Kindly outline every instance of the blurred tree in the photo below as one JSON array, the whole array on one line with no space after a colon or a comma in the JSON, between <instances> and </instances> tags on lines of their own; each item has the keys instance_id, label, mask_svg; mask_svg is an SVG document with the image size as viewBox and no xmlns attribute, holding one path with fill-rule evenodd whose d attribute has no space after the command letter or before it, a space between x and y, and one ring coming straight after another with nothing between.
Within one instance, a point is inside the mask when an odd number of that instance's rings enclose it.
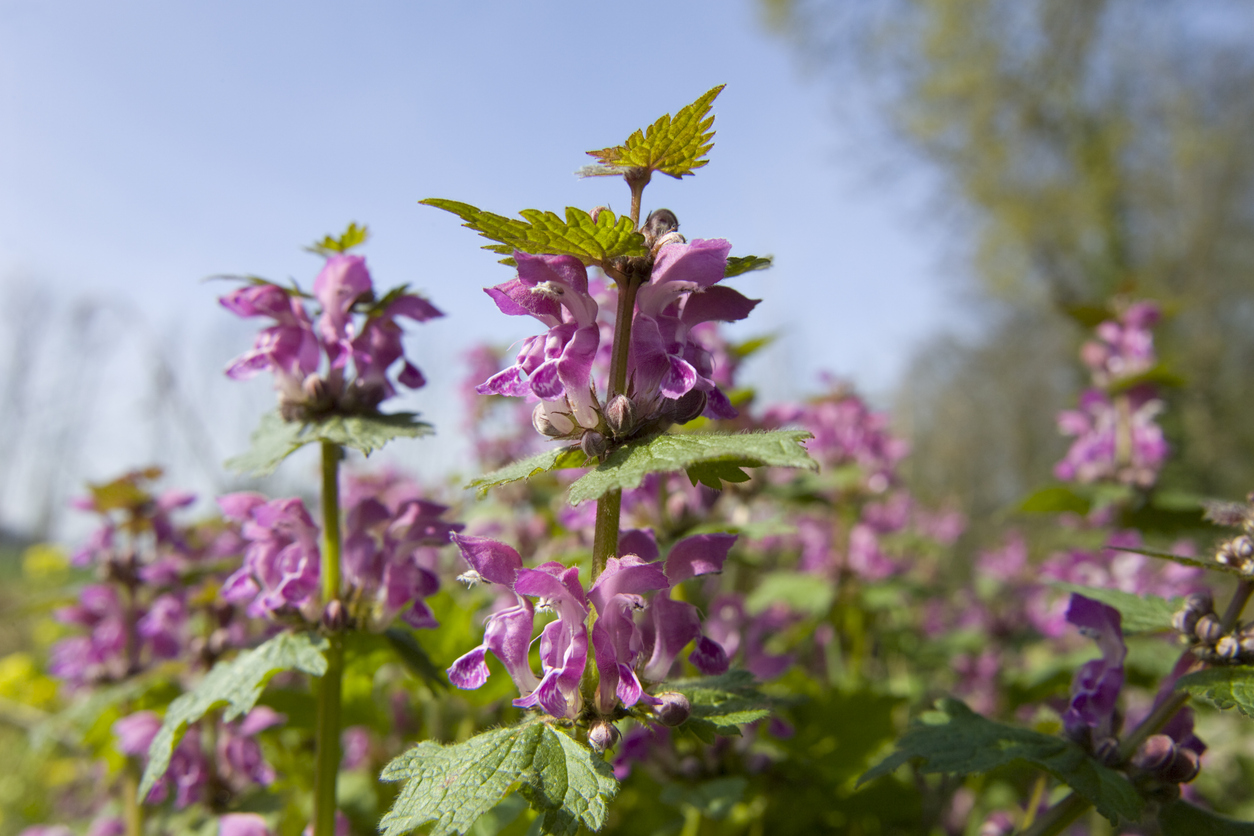
<instances>
[{"instance_id":1,"label":"blurred tree","mask_svg":"<svg viewBox=\"0 0 1254 836\"><path fill-rule=\"evenodd\" d=\"M946 198L971 242L969 262L984 296L995 299L993 323L974 344L947 339L923 353L902 389L917 449L916 482L930 495L955 492L966 510L979 516L1013 501L1046 478L1064 448L1053 423L1055 412L1071 400L1080 380L1074 357L1082 332L1068 322L1088 320L1118 294L1163 301L1170 317L1160 332L1161 353L1188 385L1171 397L1168 426L1178 457L1166 484L1207 494L1237 496L1254 487L1254 391L1248 371L1254 358L1254 55L1254 5L1233 0L1182 3L1148 0L906 0L853 4L830 0L763 0L772 23L794 39L806 56L845 79L854 71L872 80L873 105L896 140L893 151L923 158L940 172Z\"/></svg>"}]
</instances>

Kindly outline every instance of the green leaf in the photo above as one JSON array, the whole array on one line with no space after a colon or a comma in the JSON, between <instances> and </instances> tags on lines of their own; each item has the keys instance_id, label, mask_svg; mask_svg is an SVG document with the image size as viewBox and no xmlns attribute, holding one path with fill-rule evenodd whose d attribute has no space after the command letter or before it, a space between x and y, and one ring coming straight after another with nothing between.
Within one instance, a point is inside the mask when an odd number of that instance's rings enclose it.
<instances>
[{"instance_id":1,"label":"green leaf","mask_svg":"<svg viewBox=\"0 0 1254 836\"><path fill-rule=\"evenodd\" d=\"M327 235L304 249L325 256L329 256L334 253L342 253L365 242L369 234L367 226L359 226L354 222L350 222L344 233L337 237Z\"/></svg>"},{"instance_id":2,"label":"green leaf","mask_svg":"<svg viewBox=\"0 0 1254 836\"><path fill-rule=\"evenodd\" d=\"M823 615L829 611L835 597L834 585L826 583L816 583L814 576L790 571L778 571L769 573L759 580L745 600L745 606L749 613L755 615L761 613L777 603L785 603L793 610L815 616Z\"/></svg>"},{"instance_id":3,"label":"green leaf","mask_svg":"<svg viewBox=\"0 0 1254 836\"><path fill-rule=\"evenodd\" d=\"M739 359L744 359L752 355L773 343L776 338L775 334L761 337L753 338L737 344L732 345L729 350L732 355Z\"/></svg>"},{"instance_id":4,"label":"green leaf","mask_svg":"<svg viewBox=\"0 0 1254 836\"><path fill-rule=\"evenodd\" d=\"M691 731L704 742L712 744L716 735L739 736L743 725L770 717L771 700L758 691L753 674L742 670L734 670L718 676L667 682L667 690L679 692L688 698L692 713L681 727Z\"/></svg>"},{"instance_id":5,"label":"green leaf","mask_svg":"<svg viewBox=\"0 0 1254 836\"><path fill-rule=\"evenodd\" d=\"M1074 743L1038 732L992 722L973 712L959 700L947 698L937 701L938 711L923 715L897 743L897 751L864 774L858 781L859 785L890 773L909 761L920 761L919 770L924 773L952 773L962 775L985 772L1017 762L1025 762L1045 770L1093 804L1098 811L1114 824L1121 819L1137 821L1144 803L1135 789L1123 775L1099 763Z\"/></svg>"},{"instance_id":6,"label":"green leaf","mask_svg":"<svg viewBox=\"0 0 1254 836\"><path fill-rule=\"evenodd\" d=\"M605 821L608 801L617 793L617 783L608 764L586 747L542 720L532 720L517 726L488 731L459 744L443 745L425 740L391 762L380 775L384 781L405 782L393 805L379 824L384 836L400 836L432 821L431 836L466 833L476 821L515 789L543 816L543 832L573 836L581 823L595 832Z\"/></svg>"},{"instance_id":7,"label":"green leaf","mask_svg":"<svg viewBox=\"0 0 1254 836\"><path fill-rule=\"evenodd\" d=\"M1150 384L1167 388L1180 388L1186 385L1187 381L1179 374L1170 370L1165 364L1159 363L1151 368L1138 374L1117 380L1110 387L1110 392L1114 394L1127 391L1143 384Z\"/></svg>"},{"instance_id":8,"label":"green leaf","mask_svg":"<svg viewBox=\"0 0 1254 836\"><path fill-rule=\"evenodd\" d=\"M227 467L238 472L259 476L270 475L283 460L306 444L326 441L358 450L367 456L396 437L416 438L433 433L432 426L418 420L414 413L341 416L332 416L319 421L303 422L286 422L276 411L265 414L252 437L249 451L226 462Z\"/></svg>"},{"instance_id":9,"label":"green leaf","mask_svg":"<svg viewBox=\"0 0 1254 836\"><path fill-rule=\"evenodd\" d=\"M702 463L723 463L741 467L779 466L818 470L818 464L809 456L801 442L813 436L805 431L772 431L758 433L666 434L629 442L613 452L607 460L575 482L571 487L569 497L572 504L596 499L611 490L636 488L649 473L681 471Z\"/></svg>"},{"instance_id":10,"label":"green leaf","mask_svg":"<svg viewBox=\"0 0 1254 836\"><path fill-rule=\"evenodd\" d=\"M170 704L160 728L150 745L148 754L149 760L138 791L138 797L142 804L155 782L167 771L172 753L188 724L196 721L215 708L226 705L222 720L229 721L244 714L253 708L270 678L278 672L295 669L314 676L325 674L327 664L323 654L328 645L324 638L305 633L282 633L254 649L243 653L231 660L217 664L193 690L180 696Z\"/></svg>"},{"instance_id":11,"label":"green leaf","mask_svg":"<svg viewBox=\"0 0 1254 836\"><path fill-rule=\"evenodd\" d=\"M444 690L449 688L444 672L435 665L420 644L412 631L398 627L393 627L384 631L384 636L408 669L421 679Z\"/></svg>"},{"instance_id":12,"label":"green leaf","mask_svg":"<svg viewBox=\"0 0 1254 836\"><path fill-rule=\"evenodd\" d=\"M586 465L588 458L578 447L553 449L510 464L472 480L466 487L477 489L481 497L492 487L525 479L535 475L557 469L579 468Z\"/></svg>"},{"instance_id":13,"label":"green leaf","mask_svg":"<svg viewBox=\"0 0 1254 836\"><path fill-rule=\"evenodd\" d=\"M620 175L633 168L662 172L676 178L680 178L707 164L708 160L703 159L713 145L713 116L707 117L710 107L725 85L719 85L679 111L674 116L664 115L643 131L637 130L621 145L586 153L597 160L598 164L586 167L579 172L582 176L601 176Z\"/></svg>"},{"instance_id":14,"label":"green leaf","mask_svg":"<svg viewBox=\"0 0 1254 836\"><path fill-rule=\"evenodd\" d=\"M1105 548L1117 551L1131 552L1163 560L1168 560L1183 565L1214 571L1222 572L1244 578L1245 574L1237 567L1219 563L1212 560L1205 561L1190 557L1149 549L1138 547L1107 545Z\"/></svg>"},{"instance_id":15,"label":"green leaf","mask_svg":"<svg viewBox=\"0 0 1254 836\"><path fill-rule=\"evenodd\" d=\"M562 254L574 256L586 264L603 264L613 258L621 256L644 256L648 254L642 235L635 231L630 216L616 217L609 209L602 209L595 222L587 212L574 207L567 207L565 221L555 213L531 209L520 211L523 221L484 211L465 203L445 199L431 198L419 202L456 214L465 221L464 226L497 243L488 245L483 248L509 257L516 250L533 254Z\"/></svg>"},{"instance_id":16,"label":"green leaf","mask_svg":"<svg viewBox=\"0 0 1254 836\"><path fill-rule=\"evenodd\" d=\"M1018 510L1025 513L1058 513L1069 512L1087 515L1091 509L1091 501L1065 486L1051 486L1036 491L1021 503Z\"/></svg>"},{"instance_id":17,"label":"green leaf","mask_svg":"<svg viewBox=\"0 0 1254 836\"><path fill-rule=\"evenodd\" d=\"M1174 614L1183 604L1183 598L1166 599L1152 595L1139 595L1115 589L1090 587L1082 585L1058 582L1048 584L1053 588L1082 595L1112 607L1119 611L1122 617L1122 629L1125 634L1141 632L1155 632L1170 631L1174 629L1172 623Z\"/></svg>"},{"instance_id":18,"label":"green leaf","mask_svg":"<svg viewBox=\"0 0 1254 836\"><path fill-rule=\"evenodd\" d=\"M730 256L727 261L724 278L730 278L748 272L766 269L773 265L773 257L745 256Z\"/></svg>"},{"instance_id":19,"label":"green leaf","mask_svg":"<svg viewBox=\"0 0 1254 836\"><path fill-rule=\"evenodd\" d=\"M1177 689L1184 690L1196 697L1204 698L1221 709L1229 709L1234 707L1247 716L1254 717L1254 667L1246 666L1223 666L1205 669L1188 674L1180 678L1175 685Z\"/></svg>"},{"instance_id":20,"label":"green leaf","mask_svg":"<svg viewBox=\"0 0 1254 836\"><path fill-rule=\"evenodd\" d=\"M692 786L676 783L669 783L663 787L660 799L663 803L676 807L689 807L695 809L704 817L717 821L725 819L735 805L741 801L748 783L746 778L739 776L734 776L707 780Z\"/></svg>"},{"instance_id":21,"label":"green leaf","mask_svg":"<svg viewBox=\"0 0 1254 836\"><path fill-rule=\"evenodd\" d=\"M750 477L736 463L719 461L717 462L704 462L688 467L686 471L692 485L700 483L714 490L722 490L722 482L740 483L749 481Z\"/></svg>"},{"instance_id":22,"label":"green leaf","mask_svg":"<svg viewBox=\"0 0 1254 836\"><path fill-rule=\"evenodd\" d=\"M1177 800L1163 806L1158 815L1158 821L1162 831L1162 836L1254 836L1254 823L1237 821L1197 807L1182 800Z\"/></svg>"}]
</instances>

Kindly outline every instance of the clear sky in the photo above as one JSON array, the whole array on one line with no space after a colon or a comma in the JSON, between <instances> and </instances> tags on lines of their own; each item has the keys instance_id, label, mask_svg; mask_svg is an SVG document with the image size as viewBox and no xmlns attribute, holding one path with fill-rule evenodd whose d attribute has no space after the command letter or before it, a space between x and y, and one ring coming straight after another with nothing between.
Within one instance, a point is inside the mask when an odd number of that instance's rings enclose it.
<instances>
[{"instance_id":1,"label":"clear sky","mask_svg":"<svg viewBox=\"0 0 1254 836\"><path fill-rule=\"evenodd\" d=\"M439 422L452 420L457 355L477 339L508 342L534 332L533 324L501 316L480 289L510 275L453 216L416 204L421 197L450 197L506 215L523 208L626 207L627 190L617 179L577 180L585 151L614 144L663 113L672 112L718 83L728 84L714 108L718 133L710 164L682 182L658 177L645 193L645 210L665 205L676 212L688 237L726 237L737 254L774 254L775 269L737 279L737 288L765 301L737 334L779 332L784 338L751 372L780 395L813 389L820 370L831 370L881 392L890 385L921 338L943 327L947 299L937 278L939 232L922 218L924 175L903 174L887 187L872 176L830 103L859 93L806 79L788 44L765 30L758 7L748 0L619 4L584 2L186 2L182 0L0 0L0 282L38 282L61 300L91 294L137 311L168 343L211 331L232 335L218 365L248 347L252 326L231 323L213 299L225 286L200 280L216 273L249 273L310 283L320 264L300 246L355 219L374 233L364 250L379 286L411 282L449 315L415 330L410 349L432 382L412 404ZM106 447L82 464L86 476L101 478L136 449L120 422ZM102 397L126 388L111 382Z\"/></svg>"}]
</instances>

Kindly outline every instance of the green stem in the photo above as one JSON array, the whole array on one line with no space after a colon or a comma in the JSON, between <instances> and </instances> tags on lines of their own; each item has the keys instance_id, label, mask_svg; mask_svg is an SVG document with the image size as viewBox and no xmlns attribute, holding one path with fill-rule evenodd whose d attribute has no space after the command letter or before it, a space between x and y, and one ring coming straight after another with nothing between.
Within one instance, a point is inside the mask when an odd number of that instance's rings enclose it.
<instances>
[{"instance_id":1,"label":"green stem","mask_svg":"<svg viewBox=\"0 0 1254 836\"><path fill-rule=\"evenodd\" d=\"M625 392L635 301L639 287L642 283L634 271L629 271L624 280L617 281L618 297L609 386L607 394L607 403L616 395Z\"/></svg>"},{"instance_id":2,"label":"green stem","mask_svg":"<svg viewBox=\"0 0 1254 836\"><path fill-rule=\"evenodd\" d=\"M1021 836L1055 836L1063 831L1083 815L1091 806L1090 802L1077 794L1073 793L1048 810L1026 830L1022 831Z\"/></svg>"},{"instance_id":3,"label":"green stem","mask_svg":"<svg viewBox=\"0 0 1254 836\"><path fill-rule=\"evenodd\" d=\"M622 491L614 490L601 497L598 501L594 533L592 579L596 579L604 569L609 558L617 556L618 535L619 531Z\"/></svg>"},{"instance_id":4,"label":"green stem","mask_svg":"<svg viewBox=\"0 0 1254 836\"><path fill-rule=\"evenodd\" d=\"M138 766L133 762L128 762L123 771L122 801L125 836L142 836L143 830L143 811L138 795L140 776Z\"/></svg>"},{"instance_id":5,"label":"green stem","mask_svg":"<svg viewBox=\"0 0 1254 836\"><path fill-rule=\"evenodd\" d=\"M315 739L316 753L314 784L314 836L334 836L335 826L337 780L341 757L340 748L342 682L344 663L343 636L338 627L328 636L327 669L319 681ZM337 444L322 441L322 499L324 536L321 567L324 606L341 598L341 556L340 513L338 491L338 466L343 452Z\"/></svg>"}]
</instances>

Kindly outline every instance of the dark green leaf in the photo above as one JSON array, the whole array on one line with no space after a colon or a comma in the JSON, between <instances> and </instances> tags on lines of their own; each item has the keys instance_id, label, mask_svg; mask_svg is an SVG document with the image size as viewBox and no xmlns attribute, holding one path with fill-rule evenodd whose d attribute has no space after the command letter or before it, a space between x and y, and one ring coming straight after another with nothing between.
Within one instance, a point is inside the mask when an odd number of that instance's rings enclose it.
<instances>
[{"instance_id":1,"label":"dark green leaf","mask_svg":"<svg viewBox=\"0 0 1254 836\"><path fill-rule=\"evenodd\" d=\"M279 672L294 669L317 677L326 672L326 661L323 653L328 646L325 639L306 633L282 633L254 649L240 654L232 660L218 663L193 690L180 696L170 704L162 724L149 748L149 759L137 795L142 803L155 783L167 771L172 753L188 724L196 721L215 708L226 704L222 719L229 721L250 711L256 703L269 679Z\"/></svg>"},{"instance_id":2,"label":"dark green leaf","mask_svg":"<svg viewBox=\"0 0 1254 836\"><path fill-rule=\"evenodd\" d=\"M1179 564L1213 571L1217 571L1241 577L1246 577L1239 568L1216 562L1212 560L1201 560L1194 558L1155 550L1135 547L1109 545L1105 547L1115 551L1122 551L1135 553L1163 560L1168 560Z\"/></svg>"},{"instance_id":3,"label":"dark green leaf","mask_svg":"<svg viewBox=\"0 0 1254 836\"><path fill-rule=\"evenodd\" d=\"M426 740L391 762L380 775L384 781L405 782L392 808L379 823L384 836L400 836L432 821L431 836L466 833L476 821L516 789L544 818L544 832L573 836L581 823L595 832L604 824L608 802L617 791L617 784L607 763L585 746L545 722L533 719L517 726L488 731L457 745L443 745Z\"/></svg>"},{"instance_id":4,"label":"dark green leaf","mask_svg":"<svg viewBox=\"0 0 1254 836\"><path fill-rule=\"evenodd\" d=\"M449 686L444 673L432 662L412 631L398 627L392 627L383 632L386 639L409 670L428 683L447 690Z\"/></svg>"},{"instance_id":5,"label":"dark green leaf","mask_svg":"<svg viewBox=\"0 0 1254 836\"><path fill-rule=\"evenodd\" d=\"M1069 488L1064 486L1050 486L1037 491L1030 496L1021 503L1018 510L1025 513L1058 513L1069 512L1087 515L1091 508L1091 501L1087 498L1079 495Z\"/></svg>"},{"instance_id":6,"label":"dark green leaf","mask_svg":"<svg viewBox=\"0 0 1254 836\"><path fill-rule=\"evenodd\" d=\"M730 256L727 261L724 278L730 278L748 272L766 269L773 265L773 257L745 256Z\"/></svg>"},{"instance_id":7,"label":"dark green leaf","mask_svg":"<svg viewBox=\"0 0 1254 836\"><path fill-rule=\"evenodd\" d=\"M636 232L629 216L618 218L608 209L601 210L595 222L587 212L574 207L567 207L565 220L554 213L531 209L520 211L523 220L514 219L481 210L468 204L445 199L431 198L419 202L456 214L465 221L464 225L495 243L483 248L509 257L516 250L533 254L562 254L574 256L586 264L603 264L613 258L621 256L643 256L648 254L642 235Z\"/></svg>"},{"instance_id":8,"label":"dark green leaf","mask_svg":"<svg viewBox=\"0 0 1254 836\"><path fill-rule=\"evenodd\" d=\"M525 479L550 470L583 467L588 460L578 447L552 449L543 453L512 463L475 479L468 484L466 488L476 488L482 496L492 487Z\"/></svg>"},{"instance_id":9,"label":"dark green leaf","mask_svg":"<svg viewBox=\"0 0 1254 836\"><path fill-rule=\"evenodd\" d=\"M754 433L666 434L630 442L614 451L605 462L586 474L571 486L569 497L572 504L595 499L614 489L629 489L637 487L649 473L681 471L698 464L720 462L742 467L779 466L818 470L818 464L809 456L801 442L813 436L805 431L780 431Z\"/></svg>"},{"instance_id":10,"label":"dark green leaf","mask_svg":"<svg viewBox=\"0 0 1254 836\"><path fill-rule=\"evenodd\" d=\"M1122 615L1122 629L1125 634L1141 632L1157 632L1173 630L1172 622L1174 614L1184 604L1181 598L1166 599L1152 595L1139 595L1115 589L1099 588L1067 583L1050 583L1051 587L1067 592L1077 593L1115 608Z\"/></svg>"},{"instance_id":11,"label":"dark green leaf","mask_svg":"<svg viewBox=\"0 0 1254 836\"><path fill-rule=\"evenodd\" d=\"M1045 770L1093 804L1096 809L1114 824L1121 820L1137 821L1144 803L1135 789L1123 775L1099 763L1076 744L1031 730L1004 725L990 721L973 712L961 701L947 698L937 702L938 711L923 715L897 743L897 751L859 778L860 784L891 773L907 762L918 760L921 773L979 774L1016 762L1025 762Z\"/></svg>"},{"instance_id":12,"label":"dark green leaf","mask_svg":"<svg viewBox=\"0 0 1254 836\"><path fill-rule=\"evenodd\" d=\"M1237 821L1197 807L1182 800L1177 800L1163 806L1158 815L1158 821L1162 831L1162 836L1254 836L1254 823Z\"/></svg>"},{"instance_id":13,"label":"dark green leaf","mask_svg":"<svg viewBox=\"0 0 1254 836\"><path fill-rule=\"evenodd\" d=\"M707 743L713 743L716 735L739 736L743 725L770 717L771 700L758 691L753 675L744 670L734 670L719 676L667 682L667 689L684 694L690 702L691 715L682 726Z\"/></svg>"},{"instance_id":14,"label":"dark green leaf","mask_svg":"<svg viewBox=\"0 0 1254 836\"><path fill-rule=\"evenodd\" d=\"M711 129L715 117L706 117L711 105L725 85L719 85L679 111L674 116L666 115L657 120L644 131L637 130L621 145L587 153L599 162L578 172L584 176L605 176L622 174L633 168L662 172L678 179L709 163L704 157L712 147L714 133Z\"/></svg>"},{"instance_id":15,"label":"dark green leaf","mask_svg":"<svg viewBox=\"0 0 1254 836\"><path fill-rule=\"evenodd\" d=\"M249 451L226 462L227 468L256 476L266 476L273 472L283 460L306 444L326 441L355 449L367 455L397 437L418 437L431 434L433 430L431 426L421 421L412 413L342 416L334 416L315 422L290 422L283 420L277 412L264 414L258 428L253 434Z\"/></svg>"},{"instance_id":16,"label":"dark green leaf","mask_svg":"<svg viewBox=\"0 0 1254 836\"><path fill-rule=\"evenodd\" d=\"M677 807L692 807L704 817L717 821L727 817L734 805L741 801L748 783L746 778L737 776L707 780L692 786L676 783L664 785L661 797L663 803Z\"/></svg>"},{"instance_id":17,"label":"dark green leaf","mask_svg":"<svg viewBox=\"0 0 1254 836\"><path fill-rule=\"evenodd\" d=\"M777 571L766 574L758 581L745 600L745 605L750 615L761 613L777 603L787 604L793 610L815 616L827 613L836 597L833 584L816 581L814 576L790 571Z\"/></svg>"},{"instance_id":18,"label":"dark green leaf","mask_svg":"<svg viewBox=\"0 0 1254 836\"><path fill-rule=\"evenodd\" d=\"M734 462L704 462L688 467L686 471L692 485L700 483L714 490L722 490L722 482L740 483L749 481L750 477Z\"/></svg>"},{"instance_id":19,"label":"dark green leaf","mask_svg":"<svg viewBox=\"0 0 1254 836\"><path fill-rule=\"evenodd\" d=\"M1177 681L1176 688L1205 699L1222 709L1229 709L1234 707L1247 716L1254 717L1254 667L1246 666L1225 666L1205 669L1185 675Z\"/></svg>"}]
</instances>

